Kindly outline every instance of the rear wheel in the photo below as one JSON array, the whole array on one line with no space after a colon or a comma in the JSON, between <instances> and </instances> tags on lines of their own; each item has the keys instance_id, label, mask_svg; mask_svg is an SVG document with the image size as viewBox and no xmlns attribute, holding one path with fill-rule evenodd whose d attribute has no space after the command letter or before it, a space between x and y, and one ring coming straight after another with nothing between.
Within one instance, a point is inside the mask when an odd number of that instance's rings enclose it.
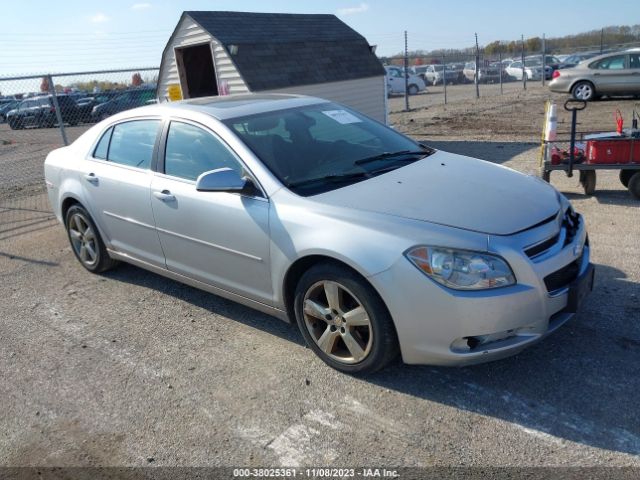
<instances>
[{"instance_id":1,"label":"rear wheel","mask_svg":"<svg viewBox=\"0 0 640 480\"><path fill-rule=\"evenodd\" d=\"M622 169L619 174L619 176L620 180L624 187L628 187L629 186L629 182L631 178L637 171L637 170Z\"/></svg>"},{"instance_id":2,"label":"rear wheel","mask_svg":"<svg viewBox=\"0 0 640 480\"><path fill-rule=\"evenodd\" d=\"M637 171L637 172L633 174L629 181L628 186L629 191L636 199L640 200L640 171Z\"/></svg>"},{"instance_id":3,"label":"rear wheel","mask_svg":"<svg viewBox=\"0 0 640 480\"><path fill-rule=\"evenodd\" d=\"M576 83L572 89L572 94L574 99L578 100L589 101L595 99L595 90L594 86L589 82L585 81L581 81Z\"/></svg>"},{"instance_id":4,"label":"rear wheel","mask_svg":"<svg viewBox=\"0 0 640 480\"><path fill-rule=\"evenodd\" d=\"M582 184L584 191L586 195L593 195L595 191L596 187L596 172L593 170L581 170L580 173L580 183Z\"/></svg>"},{"instance_id":5,"label":"rear wheel","mask_svg":"<svg viewBox=\"0 0 640 480\"><path fill-rule=\"evenodd\" d=\"M392 320L384 304L378 295L364 279L349 269L337 264L325 263L314 266L303 275L298 284L295 297L295 312L298 325L308 345L329 366L346 373L369 373L381 369L394 359L398 352L398 340Z\"/></svg>"},{"instance_id":6,"label":"rear wheel","mask_svg":"<svg viewBox=\"0 0 640 480\"><path fill-rule=\"evenodd\" d=\"M118 263L109 256L105 246L95 225L88 212L81 206L77 204L70 207L66 214L65 223L69 240L73 251L76 257L85 268L93 273L100 273L115 267Z\"/></svg>"}]
</instances>

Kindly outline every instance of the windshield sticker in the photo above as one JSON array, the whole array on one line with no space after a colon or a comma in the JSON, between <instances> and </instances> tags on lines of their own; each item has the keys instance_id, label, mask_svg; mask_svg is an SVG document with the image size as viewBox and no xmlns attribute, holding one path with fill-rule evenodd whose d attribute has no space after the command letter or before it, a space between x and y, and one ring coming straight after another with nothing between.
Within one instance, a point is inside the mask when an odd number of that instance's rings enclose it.
<instances>
[{"instance_id":1,"label":"windshield sticker","mask_svg":"<svg viewBox=\"0 0 640 480\"><path fill-rule=\"evenodd\" d=\"M331 110L329 111L322 111L323 114L333 119L341 124L361 123L362 121L354 115L344 110Z\"/></svg>"}]
</instances>

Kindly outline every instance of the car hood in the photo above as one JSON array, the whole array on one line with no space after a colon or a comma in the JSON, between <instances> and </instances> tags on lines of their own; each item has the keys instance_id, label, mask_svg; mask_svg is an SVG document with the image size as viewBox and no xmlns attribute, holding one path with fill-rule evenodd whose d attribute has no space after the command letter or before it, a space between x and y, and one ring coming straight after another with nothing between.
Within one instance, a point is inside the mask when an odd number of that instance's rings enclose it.
<instances>
[{"instance_id":1,"label":"car hood","mask_svg":"<svg viewBox=\"0 0 640 480\"><path fill-rule=\"evenodd\" d=\"M557 214L560 207L559 197L555 189L541 180L489 162L439 151L432 155L409 165L355 184L315 196L315 200L325 204L385 214L444 225L488 234L503 235L512 234L529 228Z\"/></svg>"}]
</instances>

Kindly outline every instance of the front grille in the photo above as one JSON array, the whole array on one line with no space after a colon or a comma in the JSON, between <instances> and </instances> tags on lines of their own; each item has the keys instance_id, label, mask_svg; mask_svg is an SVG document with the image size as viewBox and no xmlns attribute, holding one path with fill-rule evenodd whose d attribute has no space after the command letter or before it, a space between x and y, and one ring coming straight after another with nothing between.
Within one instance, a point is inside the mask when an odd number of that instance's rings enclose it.
<instances>
[{"instance_id":1,"label":"front grille","mask_svg":"<svg viewBox=\"0 0 640 480\"><path fill-rule=\"evenodd\" d=\"M534 258L544 253L556 245L561 239L561 233L564 233L564 240L562 244L562 248L572 243L580 227L580 216L574 212L572 208L566 210L561 223L561 229L559 233L544 241L528 248L525 250L525 254L530 258Z\"/></svg>"},{"instance_id":2,"label":"front grille","mask_svg":"<svg viewBox=\"0 0 640 480\"><path fill-rule=\"evenodd\" d=\"M550 248L557 243L559 238L559 233L547 240L525 250L525 254L529 257L532 258L544 252Z\"/></svg>"},{"instance_id":3,"label":"front grille","mask_svg":"<svg viewBox=\"0 0 640 480\"><path fill-rule=\"evenodd\" d=\"M545 285L549 293L566 287L578 277L582 258L581 257L564 267L550 274L544 278Z\"/></svg>"}]
</instances>

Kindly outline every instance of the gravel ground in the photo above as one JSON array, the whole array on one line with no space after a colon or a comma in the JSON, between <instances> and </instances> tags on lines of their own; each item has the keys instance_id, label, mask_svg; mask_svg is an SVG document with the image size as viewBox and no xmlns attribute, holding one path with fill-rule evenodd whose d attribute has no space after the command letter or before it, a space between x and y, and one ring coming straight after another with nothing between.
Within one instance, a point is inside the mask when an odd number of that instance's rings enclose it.
<instances>
[{"instance_id":1,"label":"gravel ground","mask_svg":"<svg viewBox=\"0 0 640 480\"><path fill-rule=\"evenodd\" d=\"M19 228L0 239L0 365L4 387L0 392L0 465L81 466L97 465L260 466L631 466L640 467L640 420L636 401L640 385L640 206L619 183L614 173L599 174L597 194L586 198L576 180L555 172L551 180L587 218L597 276L595 290L578 316L546 340L515 357L498 362L460 369L397 365L364 379L333 372L304 347L301 335L287 324L249 309L125 264L107 275L90 275L75 261L61 226L45 224L24 236ZM533 89L474 101L452 99L446 107L435 103L401 114L402 99L391 99L395 127L446 150L469 154L527 172L537 171L539 130L546 91ZM613 108L629 109L630 101L609 101L590 106L582 123L590 128L613 128ZM0 225L7 225L5 213L0 212Z\"/></svg>"}]
</instances>

